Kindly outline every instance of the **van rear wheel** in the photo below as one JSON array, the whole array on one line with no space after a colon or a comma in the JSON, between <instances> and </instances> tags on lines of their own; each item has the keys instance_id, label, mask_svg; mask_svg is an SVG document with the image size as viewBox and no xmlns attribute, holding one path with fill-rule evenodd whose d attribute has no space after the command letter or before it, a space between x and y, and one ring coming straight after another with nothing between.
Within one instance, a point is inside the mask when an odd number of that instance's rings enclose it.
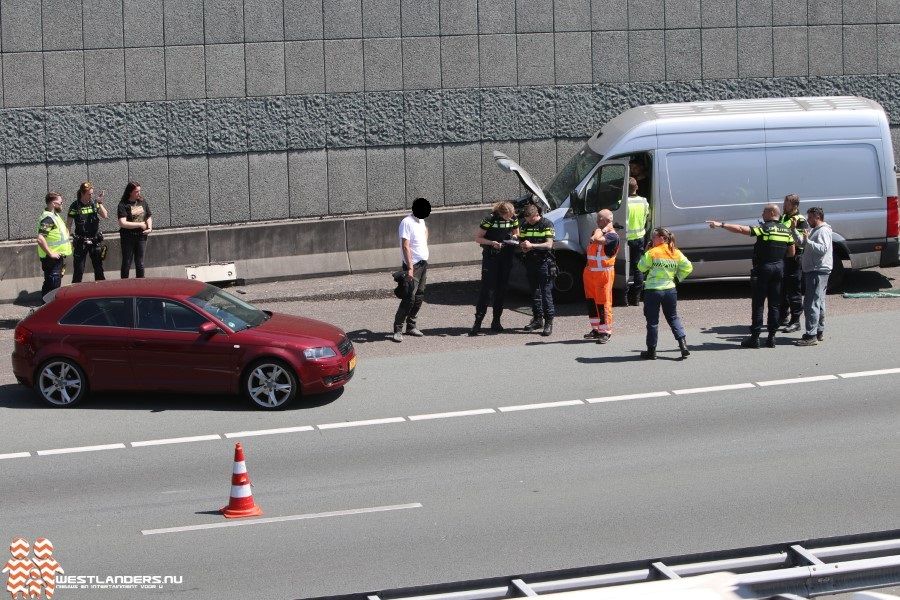
<instances>
[{"instance_id":1,"label":"van rear wheel","mask_svg":"<svg viewBox=\"0 0 900 600\"><path fill-rule=\"evenodd\" d=\"M556 260L558 268L558 274L554 282L554 299L560 303L571 303L583 298L583 285L582 276L586 259L573 253L565 252L557 255Z\"/></svg>"},{"instance_id":2,"label":"van rear wheel","mask_svg":"<svg viewBox=\"0 0 900 600\"><path fill-rule=\"evenodd\" d=\"M843 292L846 280L848 269L845 268L841 257L837 252L833 252L833 267L829 277L827 289L827 293L839 293Z\"/></svg>"}]
</instances>

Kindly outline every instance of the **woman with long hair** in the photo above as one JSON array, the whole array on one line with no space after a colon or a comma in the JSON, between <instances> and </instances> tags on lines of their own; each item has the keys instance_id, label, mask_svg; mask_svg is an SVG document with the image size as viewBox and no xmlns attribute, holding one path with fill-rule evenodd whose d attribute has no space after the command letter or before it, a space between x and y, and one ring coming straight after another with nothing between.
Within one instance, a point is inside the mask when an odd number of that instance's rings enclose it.
<instances>
[{"instance_id":1,"label":"woman with long hair","mask_svg":"<svg viewBox=\"0 0 900 600\"><path fill-rule=\"evenodd\" d=\"M677 247L675 235L663 226L653 230L651 242L652 248L643 255L638 263L638 269L645 274L644 290L644 313L647 324L646 344L648 349L640 353L642 358L655 360L658 337L659 313L660 307L678 343L683 360L690 355L686 342L686 335L680 318L677 312L677 297L676 284L689 276L693 269L692 264Z\"/></svg>"},{"instance_id":2,"label":"woman with long hair","mask_svg":"<svg viewBox=\"0 0 900 600\"><path fill-rule=\"evenodd\" d=\"M141 184L131 180L126 186L117 209L117 216L120 229L121 250L122 258L120 273L122 279L128 278L132 263L134 263L136 278L144 278L144 255L147 237L152 230L152 213L148 204L141 194Z\"/></svg>"}]
</instances>

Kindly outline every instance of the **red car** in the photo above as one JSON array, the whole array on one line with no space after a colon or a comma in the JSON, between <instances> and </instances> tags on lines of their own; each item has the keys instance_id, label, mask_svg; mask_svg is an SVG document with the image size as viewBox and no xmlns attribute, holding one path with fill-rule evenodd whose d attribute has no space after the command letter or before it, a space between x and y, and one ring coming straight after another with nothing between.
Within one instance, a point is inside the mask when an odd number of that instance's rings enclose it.
<instances>
[{"instance_id":1,"label":"red car","mask_svg":"<svg viewBox=\"0 0 900 600\"><path fill-rule=\"evenodd\" d=\"M76 284L58 289L51 301L24 319L15 329L12 359L13 371L20 384L33 387L48 404L59 407L75 405L91 392L123 390L243 394L255 408L283 409L301 394L316 394L340 388L353 376L356 360L353 345L341 329L316 320L263 311L211 285L189 279L130 279Z\"/></svg>"}]
</instances>

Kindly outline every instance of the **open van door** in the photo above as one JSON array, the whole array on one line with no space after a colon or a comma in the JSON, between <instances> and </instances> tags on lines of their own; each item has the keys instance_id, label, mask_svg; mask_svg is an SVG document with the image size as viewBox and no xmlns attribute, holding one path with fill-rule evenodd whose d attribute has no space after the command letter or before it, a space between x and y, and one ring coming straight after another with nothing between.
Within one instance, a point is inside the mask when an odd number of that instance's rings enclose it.
<instances>
[{"instance_id":1,"label":"open van door","mask_svg":"<svg viewBox=\"0 0 900 600\"><path fill-rule=\"evenodd\" d=\"M600 165L581 187L572 195L572 208L577 224L582 251L586 251L591 236L596 227L596 217L599 210L607 209L612 211L614 227L621 238L616 262L614 286L614 304L622 304L627 287L629 268L629 258L627 250L627 211L629 166L626 160L607 161Z\"/></svg>"},{"instance_id":2,"label":"open van door","mask_svg":"<svg viewBox=\"0 0 900 600\"><path fill-rule=\"evenodd\" d=\"M492 155L500 169L506 172L514 173L518 178L523 186L542 204L542 211L546 212L551 209L543 190L533 179L528 172L523 169L520 165L501 152L494 150Z\"/></svg>"}]
</instances>

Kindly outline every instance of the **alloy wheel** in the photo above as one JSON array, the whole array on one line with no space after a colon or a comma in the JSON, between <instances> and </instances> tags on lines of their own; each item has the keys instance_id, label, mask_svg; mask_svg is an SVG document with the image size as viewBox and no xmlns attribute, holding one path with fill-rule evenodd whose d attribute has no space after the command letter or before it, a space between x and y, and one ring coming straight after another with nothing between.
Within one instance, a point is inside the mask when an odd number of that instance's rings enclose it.
<instances>
[{"instance_id":1,"label":"alloy wheel","mask_svg":"<svg viewBox=\"0 0 900 600\"><path fill-rule=\"evenodd\" d=\"M247 393L252 401L261 407L270 409L280 407L292 397L295 385L294 379L290 373L281 365L273 363L261 363L253 368L246 380Z\"/></svg>"},{"instance_id":2,"label":"alloy wheel","mask_svg":"<svg viewBox=\"0 0 900 600\"><path fill-rule=\"evenodd\" d=\"M49 362L42 368L38 380L38 387L43 398L51 404L58 406L68 406L78 401L82 395L85 383L82 374L78 368L66 361L57 360Z\"/></svg>"}]
</instances>

